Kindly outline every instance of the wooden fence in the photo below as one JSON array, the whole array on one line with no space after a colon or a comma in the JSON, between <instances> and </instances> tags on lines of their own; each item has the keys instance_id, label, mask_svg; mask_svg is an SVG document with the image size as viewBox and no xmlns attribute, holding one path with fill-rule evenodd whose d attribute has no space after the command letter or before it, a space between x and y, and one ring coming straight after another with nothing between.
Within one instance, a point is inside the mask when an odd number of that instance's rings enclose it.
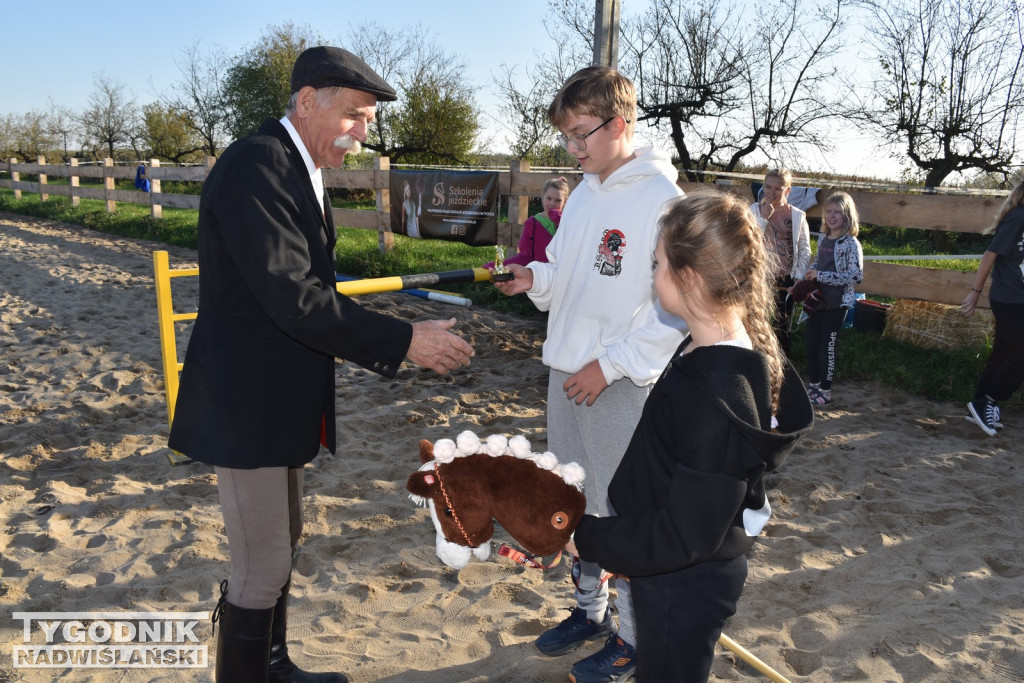
<instances>
[{"instance_id":1,"label":"wooden fence","mask_svg":"<svg viewBox=\"0 0 1024 683\"><path fill-rule=\"evenodd\" d=\"M198 209L199 196L161 192L161 180L203 183L215 160L211 156L204 167L161 167L158 160L150 160L147 170L152 192L115 189L114 179L135 179L135 166L115 166L110 158L101 166L80 166L73 158L69 164L47 164L41 156L36 163L0 162L0 187L13 189L17 198L23 192L38 193L45 202L50 195L69 196L76 206L80 197L105 200L108 213L114 211L118 202L150 205L153 217L162 217L162 206ZM962 196L931 194L902 194L847 190L856 203L862 222L869 224L964 233L979 233L988 225L1003 200L1003 196ZM866 262L865 277L858 289L862 293L959 305L973 283L974 273L901 265ZM373 169L355 170L324 170L324 184L329 188L375 191L376 211L332 208L335 225L376 230L381 249L390 249L394 243L390 214L389 158L378 158ZM516 245L528 212L529 198L541 196L544 184L554 173L531 171L528 162L514 162L507 171L499 171L499 194L508 200L508 220L498 222L498 243ZM689 194L724 190L752 200L750 185L733 180L710 184L679 182L680 187ZM559 171L573 189L583 177L579 171ZM103 178L103 187L80 186L79 178ZM807 211L810 217L821 217L821 204ZM824 187L817 192L821 202L834 188ZM988 284L978 304L988 308ZM22 174L39 175L36 182L21 181ZM68 182L56 185L49 182L50 177L68 178Z\"/></svg>"}]
</instances>

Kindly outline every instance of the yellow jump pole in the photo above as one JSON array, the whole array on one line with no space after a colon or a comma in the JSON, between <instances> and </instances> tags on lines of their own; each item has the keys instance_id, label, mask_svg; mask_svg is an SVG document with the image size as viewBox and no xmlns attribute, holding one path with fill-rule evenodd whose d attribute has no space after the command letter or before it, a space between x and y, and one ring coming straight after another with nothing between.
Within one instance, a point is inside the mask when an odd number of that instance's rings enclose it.
<instances>
[{"instance_id":1,"label":"yellow jump pole","mask_svg":"<svg viewBox=\"0 0 1024 683\"><path fill-rule=\"evenodd\" d=\"M475 268L463 270L355 280L336 283L337 291L347 296L356 296L366 294L421 288L454 283L491 281L491 274L486 268Z\"/></svg>"},{"instance_id":2,"label":"yellow jump pole","mask_svg":"<svg viewBox=\"0 0 1024 683\"><path fill-rule=\"evenodd\" d=\"M179 367L177 358L170 279L168 251L153 251L155 285L157 301L158 325L161 349L162 365L165 382L165 399L167 411L168 425L172 423L177 392Z\"/></svg>"},{"instance_id":3,"label":"yellow jump pole","mask_svg":"<svg viewBox=\"0 0 1024 683\"><path fill-rule=\"evenodd\" d=\"M790 683L790 681L781 674L759 659L728 636L722 633L719 639L719 643L733 652L745 662L764 675L772 681L776 683Z\"/></svg>"}]
</instances>

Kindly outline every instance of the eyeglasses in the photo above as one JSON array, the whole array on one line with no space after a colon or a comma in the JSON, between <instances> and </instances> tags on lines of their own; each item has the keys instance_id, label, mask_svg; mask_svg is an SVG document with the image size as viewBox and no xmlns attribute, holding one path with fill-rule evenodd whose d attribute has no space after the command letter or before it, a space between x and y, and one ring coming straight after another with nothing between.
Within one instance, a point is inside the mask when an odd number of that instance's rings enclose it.
<instances>
[{"instance_id":1,"label":"eyeglasses","mask_svg":"<svg viewBox=\"0 0 1024 683\"><path fill-rule=\"evenodd\" d=\"M576 134L564 135L566 134L558 134L557 139L560 144L568 149L570 144L579 151L585 151L587 147L586 139L615 119L619 115L616 115L609 118L588 133L580 135ZM629 119L624 119L625 123L629 123Z\"/></svg>"}]
</instances>

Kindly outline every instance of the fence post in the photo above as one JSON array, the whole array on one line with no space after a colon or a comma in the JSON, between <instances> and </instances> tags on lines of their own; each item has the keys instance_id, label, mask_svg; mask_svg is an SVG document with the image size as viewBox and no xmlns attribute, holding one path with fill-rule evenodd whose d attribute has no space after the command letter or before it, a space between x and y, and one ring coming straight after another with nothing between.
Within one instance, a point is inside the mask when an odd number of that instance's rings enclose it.
<instances>
[{"instance_id":1,"label":"fence post","mask_svg":"<svg viewBox=\"0 0 1024 683\"><path fill-rule=\"evenodd\" d=\"M45 186L47 183L47 176L45 173L39 172L40 196L40 202L48 202L49 194L45 192ZM41 155L37 157L37 163L40 165L45 165L46 161L45 156Z\"/></svg>"},{"instance_id":2,"label":"fence post","mask_svg":"<svg viewBox=\"0 0 1024 683\"><path fill-rule=\"evenodd\" d=\"M151 210L151 216L154 218L162 218L162 205L157 203L158 197L153 196L161 194L161 180L151 177L150 180L151 193L150 198L152 203ZM155 158L150 160L150 168L155 169L160 167L160 160Z\"/></svg>"},{"instance_id":3,"label":"fence post","mask_svg":"<svg viewBox=\"0 0 1024 683\"><path fill-rule=\"evenodd\" d=\"M80 198L76 192L80 185L80 181L79 177L75 172L75 170L78 166L78 158L70 158L69 163L69 195L72 207L80 207Z\"/></svg>"},{"instance_id":4,"label":"fence post","mask_svg":"<svg viewBox=\"0 0 1024 683\"><path fill-rule=\"evenodd\" d=\"M113 159L108 157L104 159L104 184L106 203L106 211L110 213L114 212L116 208L116 202L110 198L112 192L115 188L115 181L112 172L114 164Z\"/></svg>"},{"instance_id":5,"label":"fence post","mask_svg":"<svg viewBox=\"0 0 1024 683\"><path fill-rule=\"evenodd\" d=\"M20 182L20 174L18 171L14 170L17 163L17 158L10 158L12 182L16 183ZM14 198L19 201L22 197L22 191L16 188L14 191Z\"/></svg>"},{"instance_id":6,"label":"fence post","mask_svg":"<svg viewBox=\"0 0 1024 683\"><path fill-rule=\"evenodd\" d=\"M390 252L394 247L394 234L390 227L390 182L389 178L390 170L390 157L378 157L374 162L374 171L373 182L376 199L376 203L378 227L378 245L381 253Z\"/></svg>"},{"instance_id":7,"label":"fence post","mask_svg":"<svg viewBox=\"0 0 1024 683\"><path fill-rule=\"evenodd\" d=\"M508 221L509 225L509 233L506 237L505 244L510 247L512 246L512 237L515 232L515 226L522 227L528 217L529 207L529 196L524 194L515 194L513 189L522 184L517 176L530 173L530 163L526 160L518 160L512 162L510 166L510 188Z\"/></svg>"}]
</instances>

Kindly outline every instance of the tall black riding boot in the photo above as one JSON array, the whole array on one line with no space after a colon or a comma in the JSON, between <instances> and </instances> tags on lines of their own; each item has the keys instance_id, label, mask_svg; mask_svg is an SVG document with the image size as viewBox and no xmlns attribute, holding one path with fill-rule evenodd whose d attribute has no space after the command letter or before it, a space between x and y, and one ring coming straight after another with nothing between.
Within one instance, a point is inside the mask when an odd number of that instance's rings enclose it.
<instances>
[{"instance_id":1,"label":"tall black riding boot","mask_svg":"<svg viewBox=\"0 0 1024 683\"><path fill-rule=\"evenodd\" d=\"M216 648L216 658L215 679L217 683L260 683L268 681L271 645L271 629L274 609L245 609L227 602L227 580L221 583L221 596L213 615L215 627L220 626Z\"/></svg>"},{"instance_id":2,"label":"tall black riding boot","mask_svg":"<svg viewBox=\"0 0 1024 683\"><path fill-rule=\"evenodd\" d=\"M270 683L348 683L348 679L343 673L314 673L301 670L289 658L287 647L287 604L290 585L290 580L283 588L274 610L271 637L269 676Z\"/></svg>"}]
</instances>

